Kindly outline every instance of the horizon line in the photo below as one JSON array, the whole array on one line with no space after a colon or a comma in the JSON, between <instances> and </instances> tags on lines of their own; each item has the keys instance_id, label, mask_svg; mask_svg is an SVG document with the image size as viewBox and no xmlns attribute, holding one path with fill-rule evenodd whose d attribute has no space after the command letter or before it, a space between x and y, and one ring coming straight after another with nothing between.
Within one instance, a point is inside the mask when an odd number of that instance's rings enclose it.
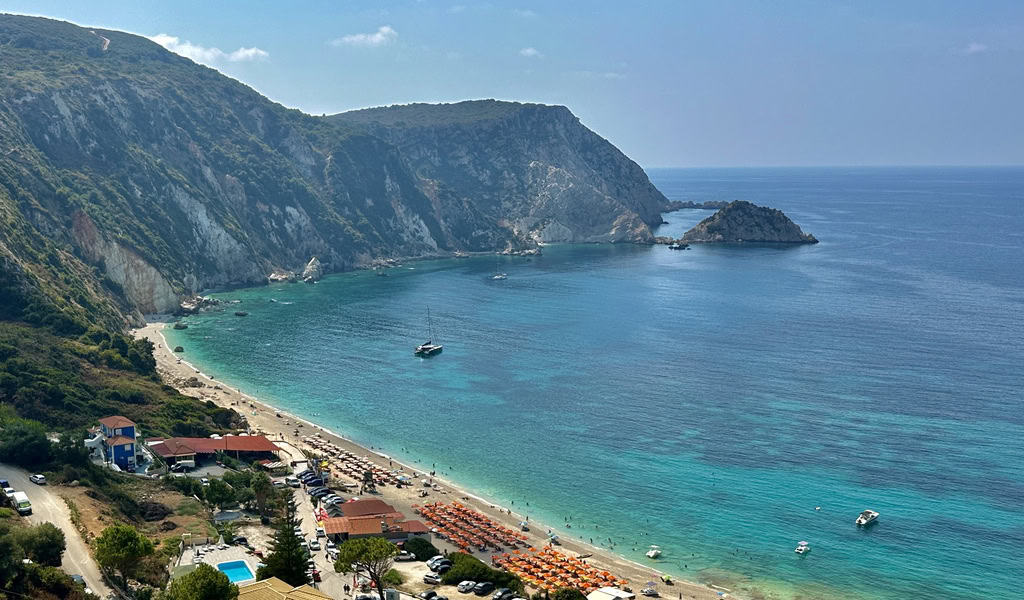
<instances>
[{"instance_id":1,"label":"horizon line","mask_svg":"<svg viewBox=\"0 0 1024 600\"><path fill-rule=\"evenodd\" d=\"M837 168L1024 168L1024 163L995 163L991 164L975 163L947 164L870 164L776 164L754 165L693 165L671 166L662 165L652 166L641 166L644 170L687 169L814 169Z\"/></svg>"}]
</instances>

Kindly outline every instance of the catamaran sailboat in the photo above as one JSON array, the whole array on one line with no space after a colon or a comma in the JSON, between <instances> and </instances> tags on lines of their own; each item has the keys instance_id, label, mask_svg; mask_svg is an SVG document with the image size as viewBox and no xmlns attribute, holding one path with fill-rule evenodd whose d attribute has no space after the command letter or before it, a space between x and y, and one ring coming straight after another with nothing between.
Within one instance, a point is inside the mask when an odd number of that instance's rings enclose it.
<instances>
[{"instance_id":1,"label":"catamaran sailboat","mask_svg":"<svg viewBox=\"0 0 1024 600\"><path fill-rule=\"evenodd\" d=\"M432 342L435 338L430 317L429 307L427 313L428 334L429 338L426 342L416 347L414 354L421 357L429 357L440 353L443 349L443 345Z\"/></svg>"}]
</instances>

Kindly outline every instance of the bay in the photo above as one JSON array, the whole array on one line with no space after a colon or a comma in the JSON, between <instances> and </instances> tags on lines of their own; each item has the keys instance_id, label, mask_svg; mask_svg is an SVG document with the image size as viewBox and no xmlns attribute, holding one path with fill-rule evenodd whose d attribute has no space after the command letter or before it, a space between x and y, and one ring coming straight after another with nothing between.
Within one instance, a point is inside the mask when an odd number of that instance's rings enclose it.
<instances>
[{"instance_id":1,"label":"bay","mask_svg":"<svg viewBox=\"0 0 1024 600\"><path fill-rule=\"evenodd\" d=\"M223 300L238 300L249 317L233 317L235 308L188 317L189 329L164 333L207 373L365 444L437 471L499 502L510 503L539 520L643 563L648 544L663 546L659 567L682 576L782 598L1016 597L1022 585L1019 560L1024 553L1024 414L1021 410L1024 356L1024 168L818 168L810 169L650 169L651 180L672 200L745 200L781 209L822 243L797 247L704 246L685 251L630 245L548 246L541 257L479 257L407 263L381 278L368 271L329 276L317 285L287 284L214 294ZM428 306L445 352L429 360L412 357L412 348L425 339ZM667 214L658 235L679 235L711 211L685 210ZM866 507L882 513L877 526L857 530L852 521ZM805 558L792 552L799 539L814 547ZM507 281L489 278L496 268L509 274Z\"/></svg>"}]
</instances>

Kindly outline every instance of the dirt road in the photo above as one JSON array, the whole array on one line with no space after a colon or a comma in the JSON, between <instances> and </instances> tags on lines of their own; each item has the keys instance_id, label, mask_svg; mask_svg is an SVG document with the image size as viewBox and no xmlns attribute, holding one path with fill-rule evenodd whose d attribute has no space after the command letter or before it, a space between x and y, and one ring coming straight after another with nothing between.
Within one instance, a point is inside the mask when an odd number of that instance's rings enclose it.
<instances>
[{"instance_id":1,"label":"dirt road","mask_svg":"<svg viewBox=\"0 0 1024 600\"><path fill-rule=\"evenodd\" d=\"M6 478L16 490L25 492L31 501L33 512L27 519L33 524L49 522L61 529L65 536L66 549L62 557L62 569L69 574L77 574L82 575L88 587L101 598L106 598L111 591L102 578L98 566L89 553L89 549L70 520L68 507L55 488L45 485L41 486L28 481L29 473L12 466L0 464L0 478Z\"/></svg>"}]
</instances>

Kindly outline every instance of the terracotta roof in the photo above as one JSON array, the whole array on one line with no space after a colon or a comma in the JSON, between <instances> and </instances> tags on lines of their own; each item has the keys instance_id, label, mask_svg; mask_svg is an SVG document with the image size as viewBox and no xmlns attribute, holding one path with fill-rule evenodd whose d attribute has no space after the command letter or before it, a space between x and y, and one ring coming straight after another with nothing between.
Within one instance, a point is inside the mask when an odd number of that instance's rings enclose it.
<instances>
[{"instance_id":1,"label":"terracotta roof","mask_svg":"<svg viewBox=\"0 0 1024 600\"><path fill-rule=\"evenodd\" d=\"M151 449L162 457L166 458L171 457L196 454L195 449L179 438L172 438L152 445Z\"/></svg>"},{"instance_id":2,"label":"terracotta roof","mask_svg":"<svg viewBox=\"0 0 1024 600\"><path fill-rule=\"evenodd\" d=\"M263 436L231 436L220 439L202 438L169 438L153 445L152 449L163 457L177 456L187 454L213 454L219 451L258 452L275 452L279 450L278 446Z\"/></svg>"},{"instance_id":3,"label":"terracotta roof","mask_svg":"<svg viewBox=\"0 0 1024 600\"><path fill-rule=\"evenodd\" d=\"M115 428L131 426L137 426L134 422L123 416L116 415L102 418L99 419L99 422L109 428Z\"/></svg>"},{"instance_id":4,"label":"terracotta roof","mask_svg":"<svg viewBox=\"0 0 1024 600\"><path fill-rule=\"evenodd\" d=\"M299 586L294 588L285 582L275 577L271 577L251 584L239 586L238 600L332 600L329 596L308 585Z\"/></svg>"},{"instance_id":5,"label":"terracotta roof","mask_svg":"<svg viewBox=\"0 0 1024 600\"><path fill-rule=\"evenodd\" d=\"M409 533L426 533L430 530L425 524L417 520L412 520L408 521L404 521L396 524L400 527L402 531Z\"/></svg>"},{"instance_id":6,"label":"terracotta roof","mask_svg":"<svg viewBox=\"0 0 1024 600\"><path fill-rule=\"evenodd\" d=\"M132 444L136 443L136 440L125 436L117 436L110 438L108 438L104 441L107 446L119 446L127 444Z\"/></svg>"},{"instance_id":7,"label":"terracotta roof","mask_svg":"<svg viewBox=\"0 0 1024 600\"><path fill-rule=\"evenodd\" d=\"M388 525L390 534L403 533L427 533L428 529L421 521L402 521L402 516L398 513L390 513L385 515L381 515L354 517L338 517L328 518L323 521L325 532L330 535L338 534L361 535L378 535L382 534L381 520Z\"/></svg>"},{"instance_id":8,"label":"terracotta roof","mask_svg":"<svg viewBox=\"0 0 1024 600\"><path fill-rule=\"evenodd\" d=\"M341 509L345 517L358 517L370 515L384 515L397 514L401 516L394 507L378 499L364 499L360 500L347 502L341 505Z\"/></svg>"},{"instance_id":9,"label":"terracotta roof","mask_svg":"<svg viewBox=\"0 0 1024 600\"><path fill-rule=\"evenodd\" d=\"M349 531L349 520L344 517L331 517L323 520L323 525L325 532L329 535L348 533Z\"/></svg>"}]
</instances>

